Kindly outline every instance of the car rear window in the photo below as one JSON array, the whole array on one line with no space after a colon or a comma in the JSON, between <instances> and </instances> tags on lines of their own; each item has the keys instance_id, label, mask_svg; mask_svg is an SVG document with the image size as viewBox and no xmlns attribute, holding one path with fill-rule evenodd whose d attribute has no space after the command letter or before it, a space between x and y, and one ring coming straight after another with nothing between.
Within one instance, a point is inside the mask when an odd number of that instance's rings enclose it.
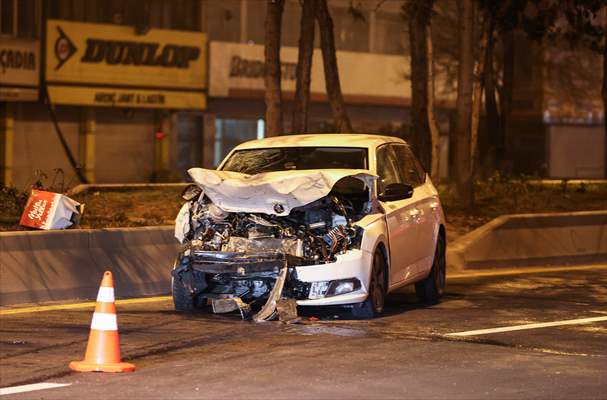
<instances>
[{"instance_id":1,"label":"car rear window","mask_svg":"<svg viewBox=\"0 0 607 400\"><path fill-rule=\"evenodd\" d=\"M320 169L368 169L368 153L366 148L332 147L284 147L282 148L248 149L235 151L223 165L222 170L239 172L249 174L256 174L265 172L295 170Z\"/></svg>"}]
</instances>

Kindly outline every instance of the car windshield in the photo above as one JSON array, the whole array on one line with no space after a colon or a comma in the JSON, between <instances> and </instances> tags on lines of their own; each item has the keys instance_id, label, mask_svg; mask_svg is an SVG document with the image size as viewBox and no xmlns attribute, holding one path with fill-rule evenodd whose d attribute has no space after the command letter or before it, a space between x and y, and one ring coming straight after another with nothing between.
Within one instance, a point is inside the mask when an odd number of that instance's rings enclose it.
<instances>
[{"instance_id":1,"label":"car windshield","mask_svg":"<svg viewBox=\"0 0 607 400\"><path fill-rule=\"evenodd\" d=\"M283 148L273 148L238 150L233 153L223 166L221 170L239 172L251 175L261 173L275 171L321 169L368 169L368 157L366 148L322 147L285 147Z\"/></svg>"}]
</instances>

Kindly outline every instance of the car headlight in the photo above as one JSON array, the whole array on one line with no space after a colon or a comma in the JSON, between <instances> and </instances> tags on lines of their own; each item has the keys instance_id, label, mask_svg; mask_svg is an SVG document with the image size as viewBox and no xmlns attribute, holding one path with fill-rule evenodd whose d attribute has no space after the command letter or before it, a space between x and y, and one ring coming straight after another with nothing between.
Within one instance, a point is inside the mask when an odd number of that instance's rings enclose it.
<instances>
[{"instance_id":1,"label":"car headlight","mask_svg":"<svg viewBox=\"0 0 607 400\"><path fill-rule=\"evenodd\" d=\"M356 277L347 279L328 281L318 281L312 282L308 297L310 299L318 299L350 293L361 288L361 283Z\"/></svg>"}]
</instances>

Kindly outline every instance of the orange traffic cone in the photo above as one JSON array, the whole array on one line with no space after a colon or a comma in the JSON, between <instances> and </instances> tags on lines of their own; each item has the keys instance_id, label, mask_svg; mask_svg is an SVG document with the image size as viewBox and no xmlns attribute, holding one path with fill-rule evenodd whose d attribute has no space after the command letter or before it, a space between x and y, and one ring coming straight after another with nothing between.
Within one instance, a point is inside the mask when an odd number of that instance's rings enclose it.
<instances>
[{"instance_id":1,"label":"orange traffic cone","mask_svg":"<svg viewBox=\"0 0 607 400\"><path fill-rule=\"evenodd\" d=\"M93 371L104 372L129 372L134 371L135 367L133 364L121 362L119 344L119 338L117 324L116 310L114 300L114 293L113 280L111 272L106 271L103 276L97 298L97 302L91 325L91 329L84 361L73 361L68 365L72 370L82 372L89 372Z\"/></svg>"}]
</instances>

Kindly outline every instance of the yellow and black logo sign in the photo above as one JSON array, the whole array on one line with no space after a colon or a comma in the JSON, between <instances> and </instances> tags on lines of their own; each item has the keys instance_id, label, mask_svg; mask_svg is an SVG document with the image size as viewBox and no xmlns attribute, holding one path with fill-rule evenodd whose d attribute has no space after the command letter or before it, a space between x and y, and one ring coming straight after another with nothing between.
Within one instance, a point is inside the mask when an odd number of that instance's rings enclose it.
<instances>
[{"instance_id":1,"label":"yellow and black logo sign","mask_svg":"<svg viewBox=\"0 0 607 400\"><path fill-rule=\"evenodd\" d=\"M204 92L206 88L206 35L200 32L192 32L151 29L144 35L136 35L132 27L123 25L112 25L92 24L69 21L49 20L47 24L47 54L52 55L46 62L46 79L56 100L68 104L92 104L108 106L160 107L169 108L203 108L205 103Z\"/></svg>"},{"instance_id":2,"label":"yellow and black logo sign","mask_svg":"<svg viewBox=\"0 0 607 400\"><path fill-rule=\"evenodd\" d=\"M55 40L54 52L58 62L55 68L57 71L77 50L73 43L61 28L62 27L57 26L57 30L59 35L56 41Z\"/></svg>"},{"instance_id":3,"label":"yellow and black logo sign","mask_svg":"<svg viewBox=\"0 0 607 400\"><path fill-rule=\"evenodd\" d=\"M108 84L149 87L203 89L206 84L206 35L200 32L175 31L152 29L144 35L136 35L132 27L121 25L112 25L92 24L68 21L49 20L47 24L47 54L54 55L54 62L49 58L46 68L47 80L53 82Z\"/></svg>"}]
</instances>

